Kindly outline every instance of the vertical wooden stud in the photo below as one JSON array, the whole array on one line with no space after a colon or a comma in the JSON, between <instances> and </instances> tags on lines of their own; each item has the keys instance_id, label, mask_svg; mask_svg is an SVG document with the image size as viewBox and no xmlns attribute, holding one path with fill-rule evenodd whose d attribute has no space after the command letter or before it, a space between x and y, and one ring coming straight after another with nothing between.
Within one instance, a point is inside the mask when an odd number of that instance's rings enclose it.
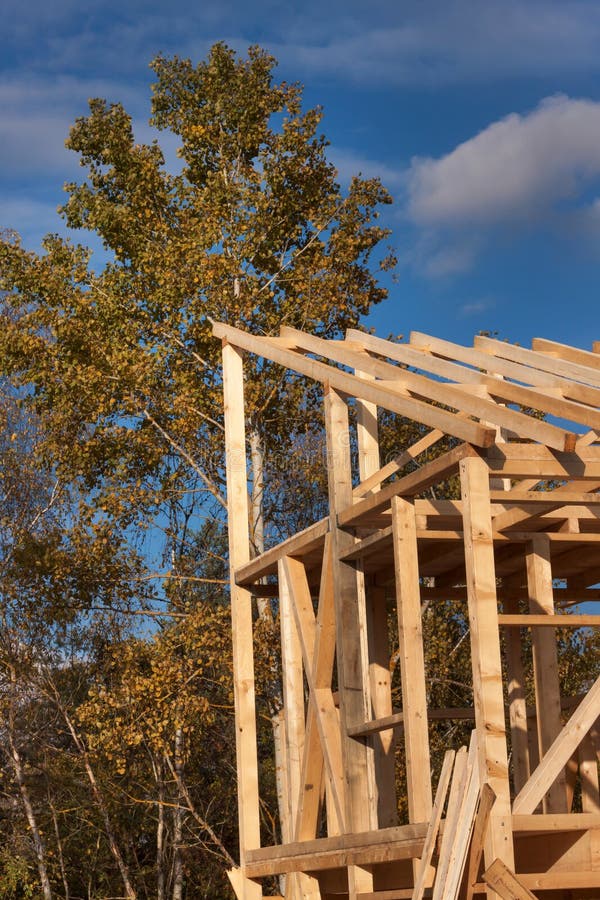
<instances>
[{"instance_id":1,"label":"vertical wooden stud","mask_svg":"<svg viewBox=\"0 0 600 900\"><path fill-rule=\"evenodd\" d=\"M252 600L250 592L236 584L235 571L249 560L249 533L243 374L242 354L240 350L225 342L223 346L223 372L228 524L230 567L232 633L237 766L240 861L243 872L246 851L260 847L260 832L253 645ZM257 900L262 897L261 885L243 877L239 882L243 900Z\"/></svg>"},{"instance_id":2,"label":"vertical wooden stud","mask_svg":"<svg viewBox=\"0 0 600 900\"><path fill-rule=\"evenodd\" d=\"M555 629L532 627L532 644L539 756L541 760L561 730L561 703L558 673L558 664ZM544 535L535 535L528 548L526 557L530 610L532 614L553 614L554 610L549 539ZM567 812L567 799L565 774L563 770L544 798L543 803L544 812L553 813Z\"/></svg>"},{"instance_id":3,"label":"vertical wooden stud","mask_svg":"<svg viewBox=\"0 0 600 900\"><path fill-rule=\"evenodd\" d=\"M350 738L347 733L348 726L364 724L370 710L368 673L364 668L366 638L357 573L353 565L340 560L340 553L352 546L354 539L352 535L338 528L337 513L352 505L352 480L348 412L346 403L338 393L330 389L325 394L325 412L332 551L339 695L342 738L342 751L346 781L346 827L353 832L368 831L376 826L376 813L368 786L372 778L373 754L367 742ZM358 867L349 867L350 900L358 893L372 890L372 878L366 870L350 871Z\"/></svg>"},{"instance_id":4,"label":"vertical wooden stud","mask_svg":"<svg viewBox=\"0 0 600 900\"><path fill-rule=\"evenodd\" d=\"M417 540L414 504L400 497L393 497L392 502L392 518L401 676L409 819L412 823L429 821L432 809L432 798L425 675L421 611Z\"/></svg>"},{"instance_id":5,"label":"vertical wooden stud","mask_svg":"<svg viewBox=\"0 0 600 900\"><path fill-rule=\"evenodd\" d=\"M460 472L463 512L467 590L471 641L474 699L481 783L489 783L497 798L490 818L489 835L485 855L487 866L497 857L514 869L508 763L504 716L504 710L491 511L489 488L489 471L485 461L477 456L464 458L460 463Z\"/></svg>"},{"instance_id":6,"label":"vertical wooden stud","mask_svg":"<svg viewBox=\"0 0 600 900\"><path fill-rule=\"evenodd\" d=\"M524 669L522 660L521 631L516 628L508 628L505 635L505 642L507 661L509 716L510 723L514 789L515 794L519 792L530 776L530 763ZM515 614L519 613L519 605L517 599L511 598L504 601L504 608L507 613Z\"/></svg>"}]
</instances>

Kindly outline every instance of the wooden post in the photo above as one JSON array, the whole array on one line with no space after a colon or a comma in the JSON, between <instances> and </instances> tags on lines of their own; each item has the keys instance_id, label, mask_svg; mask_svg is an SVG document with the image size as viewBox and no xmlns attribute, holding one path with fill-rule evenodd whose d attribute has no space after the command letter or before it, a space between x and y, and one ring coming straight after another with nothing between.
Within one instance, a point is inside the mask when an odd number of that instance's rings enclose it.
<instances>
[{"instance_id":1,"label":"wooden post","mask_svg":"<svg viewBox=\"0 0 600 900\"><path fill-rule=\"evenodd\" d=\"M414 503L395 496L392 500L392 518L401 676L409 819L411 823L430 821L432 809L432 798L426 691L416 528Z\"/></svg>"},{"instance_id":2,"label":"wooden post","mask_svg":"<svg viewBox=\"0 0 600 900\"><path fill-rule=\"evenodd\" d=\"M240 861L243 874L246 851L260 847L260 833L253 646L252 601L250 592L236 584L235 570L249 561L248 503L242 354L240 350L224 342L223 347L223 373L228 522L230 569L234 688ZM240 900L258 900L263 896L260 884L242 877L239 881Z\"/></svg>"},{"instance_id":3,"label":"wooden post","mask_svg":"<svg viewBox=\"0 0 600 900\"><path fill-rule=\"evenodd\" d=\"M518 793L526 782L530 774L530 763L524 671L521 648L521 630L517 628L508 628L505 634L505 641L507 661L509 717L510 722L513 772L514 792ZM504 606L505 612L517 614L520 612L518 600L510 598L505 601Z\"/></svg>"},{"instance_id":4,"label":"wooden post","mask_svg":"<svg viewBox=\"0 0 600 900\"><path fill-rule=\"evenodd\" d=\"M366 637L357 572L353 565L340 559L340 554L352 546L354 539L352 535L338 528L338 512L352 505L352 482L348 412L346 404L338 393L329 388L325 396L325 417L327 437L327 453L333 570L334 597L336 620L336 638L342 743L342 753L346 782L346 828L352 832L368 831L378 826L368 783L372 780L373 752L366 742L348 737L347 728L366 722L370 711L368 675L364 665L366 654ZM372 891L372 877L366 869L349 866L350 900L358 893Z\"/></svg>"},{"instance_id":5,"label":"wooden post","mask_svg":"<svg viewBox=\"0 0 600 900\"><path fill-rule=\"evenodd\" d=\"M531 628L539 756L540 761L562 729L561 706L555 628ZM554 610L549 538L544 535L535 535L528 548L526 557L528 586L530 598L530 614L553 614ZM567 812L566 778L564 770L552 785L543 800L544 813L558 813Z\"/></svg>"},{"instance_id":6,"label":"wooden post","mask_svg":"<svg viewBox=\"0 0 600 900\"><path fill-rule=\"evenodd\" d=\"M303 681L302 649L291 606L290 588L283 558L278 565L282 673L286 750L288 770L289 809L292 823L296 823L302 784L302 765L305 736L304 687Z\"/></svg>"},{"instance_id":7,"label":"wooden post","mask_svg":"<svg viewBox=\"0 0 600 900\"><path fill-rule=\"evenodd\" d=\"M485 852L486 865L490 865L496 857L502 859L509 867L514 868L514 855L512 839L510 797L500 650L488 467L485 461L479 457L467 457L460 461L460 471L463 512L466 574L471 643L475 716L478 742L481 783L489 783L497 798L490 818L489 837Z\"/></svg>"},{"instance_id":8,"label":"wooden post","mask_svg":"<svg viewBox=\"0 0 600 900\"><path fill-rule=\"evenodd\" d=\"M385 590L365 583L370 687L372 709L370 717L374 719L387 717L392 714L391 677L389 666L389 642ZM373 735L375 794L379 827L391 827L398 823L395 778L395 740L393 728ZM378 433L377 405L358 399L356 405L359 478L361 483L375 475L380 470L380 459ZM374 380L374 376L356 369L356 376ZM379 489L377 484L367 495Z\"/></svg>"}]
</instances>

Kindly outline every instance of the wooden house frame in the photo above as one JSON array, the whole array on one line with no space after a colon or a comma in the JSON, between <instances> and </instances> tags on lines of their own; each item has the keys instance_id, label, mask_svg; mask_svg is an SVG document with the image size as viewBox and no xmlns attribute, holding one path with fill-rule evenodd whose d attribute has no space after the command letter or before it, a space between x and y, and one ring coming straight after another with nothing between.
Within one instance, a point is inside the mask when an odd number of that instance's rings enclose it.
<instances>
[{"instance_id":1,"label":"wooden house frame","mask_svg":"<svg viewBox=\"0 0 600 900\"><path fill-rule=\"evenodd\" d=\"M600 805L598 781L600 677L578 698L560 697L556 627L594 627L600 620L590 612L563 614L571 605L600 600L600 428L600 344L591 352L536 338L530 350L479 336L469 348L413 332L409 344L386 341L359 331L349 331L344 340L325 340L285 327L278 337L256 336L224 324L214 324L214 335L222 339L241 865L229 877L239 900L263 897L263 880L278 875L286 899L344 897L366 900L473 897L600 898ZM330 515L256 558L250 559L243 372L245 355L261 357L323 384ZM283 707L277 728L281 844L261 848L253 650L253 598L276 592L280 611ZM428 710L421 615L423 598L462 601L468 610L474 708ZM448 751L436 786L432 785L428 719L473 719L470 750ZM377 408L411 419L430 430L390 463L379 465ZM403 709L392 710L386 602L396 598ZM408 823L398 825L394 757L395 741L404 742ZM536 708L526 707L521 640L528 628L531 635ZM461 500L431 500L429 489L455 475L460 479ZM359 472L352 472L348 399L355 409ZM447 435L453 438L453 448L424 463L422 455ZM331 688L337 664L337 691Z\"/></svg>"}]
</instances>

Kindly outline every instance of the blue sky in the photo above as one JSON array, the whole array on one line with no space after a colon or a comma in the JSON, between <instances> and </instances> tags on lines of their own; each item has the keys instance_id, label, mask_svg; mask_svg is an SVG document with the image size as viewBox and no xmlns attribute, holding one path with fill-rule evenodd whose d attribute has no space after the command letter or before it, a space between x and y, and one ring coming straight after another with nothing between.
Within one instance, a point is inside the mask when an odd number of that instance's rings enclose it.
<instances>
[{"instance_id":1,"label":"blue sky","mask_svg":"<svg viewBox=\"0 0 600 900\"><path fill-rule=\"evenodd\" d=\"M44 232L63 230L55 208L63 200L62 182L79 177L77 158L63 148L70 124L86 112L88 96L122 102L133 116L140 139L148 138L150 60L158 53L202 59L214 41L223 40L241 52L258 42L279 58L279 77L304 82L306 103L325 106L324 127L342 182L355 172L380 176L396 198L386 217L401 264L389 298L368 320L382 335L426 331L467 344L481 328L526 345L536 335L588 347L600 336L600 4L595 0L372 0L305 0L303 4L245 0L172 0L171 4L130 0L80 3L73 0L4 0L0 96L0 226L19 229L27 245L36 248Z\"/></svg>"}]
</instances>

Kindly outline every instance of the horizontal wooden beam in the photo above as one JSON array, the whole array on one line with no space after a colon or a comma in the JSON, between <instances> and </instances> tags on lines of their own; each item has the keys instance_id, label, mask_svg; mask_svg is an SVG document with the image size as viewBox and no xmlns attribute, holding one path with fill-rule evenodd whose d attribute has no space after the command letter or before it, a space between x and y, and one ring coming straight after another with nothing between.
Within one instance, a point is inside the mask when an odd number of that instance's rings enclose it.
<instances>
[{"instance_id":1,"label":"horizontal wooden beam","mask_svg":"<svg viewBox=\"0 0 600 900\"><path fill-rule=\"evenodd\" d=\"M574 450L577 437L575 434L544 421L497 403L488 396L467 393L455 384L439 381L375 358L345 342L328 341L292 328L283 326L281 330L282 339L288 348L293 347L306 352L314 353L338 363L349 366L369 374L376 378L385 379L387 384L398 383L415 399L442 404L486 422L514 431L523 439L530 439L561 450ZM600 414L591 423L593 427L600 427Z\"/></svg>"},{"instance_id":2,"label":"horizontal wooden beam","mask_svg":"<svg viewBox=\"0 0 600 900\"><path fill-rule=\"evenodd\" d=\"M373 514L379 512L388 507L392 497L397 496L412 497L427 490L430 486L446 479L456 473L461 459L476 454L476 450L467 444L462 444L413 472L384 487L374 495L356 503L340 513L338 519L340 526L344 527L359 523L362 516Z\"/></svg>"},{"instance_id":3,"label":"horizontal wooden beam","mask_svg":"<svg viewBox=\"0 0 600 900\"><path fill-rule=\"evenodd\" d=\"M513 813L530 814L536 808L561 770L565 766L583 738L593 725L600 714L600 678L598 678L547 751L540 763L516 797L513 803Z\"/></svg>"},{"instance_id":4,"label":"horizontal wooden beam","mask_svg":"<svg viewBox=\"0 0 600 900\"><path fill-rule=\"evenodd\" d=\"M526 614L522 615L514 614L498 614L498 621L501 626L510 627L570 627L574 628L587 627L596 627L600 626L600 615L591 614L589 615L568 614L561 615L548 615Z\"/></svg>"},{"instance_id":5,"label":"horizontal wooden beam","mask_svg":"<svg viewBox=\"0 0 600 900\"><path fill-rule=\"evenodd\" d=\"M557 342L541 338L534 338L532 341L532 350L548 354L548 355L572 362L598 370L600 370L600 358L593 352L574 347Z\"/></svg>"},{"instance_id":6,"label":"horizontal wooden beam","mask_svg":"<svg viewBox=\"0 0 600 900\"><path fill-rule=\"evenodd\" d=\"M600 413L597 408L565 398L562 394L548 393L545 388L533 386L529 387L509 381L499 375L488 373L434 355L422 348L412 345L398 344L355 330L349 330L346 335L348 340L358 343L368 351L373 352L442 378L446 378L465 389L483 389L487 396L505 403L514 403L524 407L532 408L593 429L597 428L600 418Z\"/></svg>"},{"instance_id":7,"label":"horizontal wooden beam","mask_svg":"<svg viewBox=\"0 0 600 900\"><path fill-rule=\"evenodd\" d=\"M363 832L257 849L248 853L245 874L249 879L298 871L317 871L357 864L365 865L402 859L418 858L422 852L427 828L426 822L367 832Z\"/></svg>"},{"instance_id":8,"label":"horizontal wooden beam","mask_svg":"<svg viewBox=\"0 0 600 900\"><path fill-rule=\"evenodd\" d=\"M250 585L258 579L267 575L277 573L277 562L285 556L300 557L321 547L324 543L325 536L329 530L329 518L325 518L312 525L256 557L246 564L236 569L235 575L237 584L244 586Z\"/></svg>"},{"instance_id":9,"label":"horizontal wooden beam","mask_svg":"<svg viewBox=\"0 0 600 900\"><path fill-rule=\"evenodd\" d=\"M593 368L556 357L551 358L531 350L484 336L475 336L474 341L474 347L497 358L508 360L530 367L535 370L548 373L553 376L557 376L594 387L600 389L600 371L597 366Z\"/></svg>"},{"instance_id":10,"label":"horizontal wooden beam","mask_svg":"<svg viewBox=\"0 0 600 900\"><path fill-rule=\"evenodd\" d=\"M213 335L227 341L237 348L248 351L308 377L347 395L370 402L433 428L438 428L450 435L480 447L487 447L494 443L496 435L495 429L460 417L456 414L409 396L398 389L377 384L373 380L365 379L312 359L281 346L278 338L259 337L225 324L215 323L213 327Z\"/></svg>"},{"instance_id":11,"label":"horizontal wooden beam","mask_svg":"<svg viewBox=\"0 0 600 900\"><path fill-rule=\"evenodd\" d=\"M490 448L485 451L479 451L489 466L491 475L500 475L513 478L529 478L533 476L540 480L558 479L563 480L571 479L599 481L600 477L600 447L584 447L576 453L563 453L537 445L507 442Z\"/></svg>"},{"instance_id":12,"label":"horizontal wooden beam","mask_svg":"<svg viewBox=\"0 0 600 900\"><path fill-rule=\"evenodd\" d=\"M403 726L404 720L404 712L398 712L386 717L372 720L363 724L348 728L347 732L350 737L363 737L393 728L399 728ZM473 708L442 708L427 710L428 721L466 720L470 721L474 720L475 714Z\"/></svg>"},{"instance_id":13,"label":"horizontal wooden beam","mask_svg":"<svg viewBox=\"0 0 600 900\"><path fill-rule=\"evenodd\" d=\"M600 828L600 813L565 813L561 814L516 814L512 816L513 831L519 833L540 834L551 832L585 831Z\"/></svg>"},{"instance_id":14,"label":"horizontal wooden beam","mask_svg":"<svg viewBox=\"0 0 600 900\"><path fill-rule=\"evenodd\" d=\"M551 372L546 372L515 361L492 355L482 349L466 347L419 332L410 332L410 344L441 357L461 362L474 367L524 384L542 388L559 389L563 395L576 401L586 403L596 408L600 405L600 391L596 388L585 385Z\"/></svg>"}]
</instances>

